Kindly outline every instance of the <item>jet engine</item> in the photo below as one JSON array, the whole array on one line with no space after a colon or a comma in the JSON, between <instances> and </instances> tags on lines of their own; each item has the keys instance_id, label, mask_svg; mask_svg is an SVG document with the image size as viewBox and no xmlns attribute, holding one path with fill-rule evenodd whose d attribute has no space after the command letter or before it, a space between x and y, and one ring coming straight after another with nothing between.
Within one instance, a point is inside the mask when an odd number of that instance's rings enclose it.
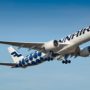
<instances>
[{"instance_id":1,"label":"jet engine","mask_svg":"<svg viewBox=\"0 0 90 90\"><path fill-rule=\"evenodd\" d=\"M47 51L53 50L57 48L59 45L58 41L56 40L51 40L53 41L46 42L43 46L43 48Z\"/></svg>"},{"instance_id":2,"label":"jet engine","mask_svg":"<svg viewBox=\"0 0 90 90\"><path fill-rule=\"evenodd\" d=\"M80 56L85 57L89 56L90 54L90 46L88 46L86 47L81 50L80 51Z\"/></svg>"}]
</instances>

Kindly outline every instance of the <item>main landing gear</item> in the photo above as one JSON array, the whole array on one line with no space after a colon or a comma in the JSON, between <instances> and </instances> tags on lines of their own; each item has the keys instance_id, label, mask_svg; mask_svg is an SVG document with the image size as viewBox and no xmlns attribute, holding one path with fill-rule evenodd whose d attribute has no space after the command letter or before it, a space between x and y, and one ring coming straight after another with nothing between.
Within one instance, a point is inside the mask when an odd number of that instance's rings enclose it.
<instances>
[{"instance_id":1,"label":"main landing gear","mask_svg":"<svg viewBox=\"0 0 90 90\"><path fill-rule=\"evenodd\" d=\"M71 62L71 60L67 60L67 59L69 55L68 54L64 56L64 60L61 62L64 64L70 64Z\"/></svg>"},{"instance_id":2,"label":"main landing gear","mask_svg":"<svg viewBox=\"0 0 90 90\"><path fill-rule=\"evenodd\" d=\"M72 62L69 60L63 60L62 63L65 64L70 64Z\"/></svg>"}]
</instances>

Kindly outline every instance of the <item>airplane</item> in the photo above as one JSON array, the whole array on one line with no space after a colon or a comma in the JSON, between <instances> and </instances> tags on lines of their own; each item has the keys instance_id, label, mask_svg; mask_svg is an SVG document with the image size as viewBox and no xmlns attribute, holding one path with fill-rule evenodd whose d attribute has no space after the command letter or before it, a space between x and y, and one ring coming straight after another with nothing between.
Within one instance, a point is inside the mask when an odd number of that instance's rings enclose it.
<instances>
[{"instance_id":1,"label":"airplane","mask_svg":"<svg viewBox=\"0 0 90 90\"><path fill-rule=\"evenodd\" d=\"M67 36L62 39L58 40L51 40L47 42L37 42L33 43L29 42L14 42L4 41L0 41L0 44L5 44L19 47L20 48L26 48L36 50L39 52L46 54L44 55L50 57L54 59L61 60L63 64L67 64L72 63L70 62L72 61L67 59L70 58L74 56L75 58L79 56L82 57L86 57L90 56L90 46L88 46L84 48L80 48L80 44L81 45L89 41L90 41L90 26L86 28L84 28L72 34Z\"/></svg>"}]
</instances>

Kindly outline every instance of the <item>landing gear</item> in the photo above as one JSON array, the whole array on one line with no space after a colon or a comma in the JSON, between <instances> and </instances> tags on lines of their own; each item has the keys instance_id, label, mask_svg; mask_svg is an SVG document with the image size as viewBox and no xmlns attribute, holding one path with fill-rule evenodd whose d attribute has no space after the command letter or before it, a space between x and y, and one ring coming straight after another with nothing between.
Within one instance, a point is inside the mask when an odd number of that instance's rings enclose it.
<instances>
[{"instance_id":1,"label":"landing gear","mask_svg":"<svg viewBox=\"0 0 90 90\"><path fill-rule=\"evenodd\" d=\"M72 61L66 59L70 56L67 54L64 56L64 60L61 62L64 64L70 64L71 62Z\"/></svg>"},{"instance_id":2,"label":"landing gear","mask_svg":"<svg viewBox=\"0 0 90 90\"><path fill-rule=\"evenodd\" d=\"M70 64L72 62L69 60L63 60L62 63L65 64Z\"/></svg>"}]
</instances>

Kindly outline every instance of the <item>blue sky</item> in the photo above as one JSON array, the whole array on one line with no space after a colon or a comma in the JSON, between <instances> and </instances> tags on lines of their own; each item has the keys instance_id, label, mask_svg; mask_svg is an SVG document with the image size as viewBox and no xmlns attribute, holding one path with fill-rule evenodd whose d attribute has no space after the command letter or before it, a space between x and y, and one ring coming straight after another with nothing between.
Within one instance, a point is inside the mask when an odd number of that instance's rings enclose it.
<instances>
[{"instance_id":1,"label":"blue sky","mask_svg":"<svg viewBox=\"0 0 90 90\"><path fill-rule=\"evenodd\" d=\"M15 41L34 42L43 42L54 39L59 39L67 35L90 25L90 0L0 0L0 40L11 41ZM68 65L64 65L60 62L55 60L51 62L46 62L40 65L23 69L12 69L8 67L4 67L0 66L0 90L12 90L10 89L17 90L61 90L90 90L90 69L89 71L90 65L90 58L81 58L79 57L75 59L72 58L72 63ZM0 62L12 62L12 60L7 50L8 46L6 45L0 45ZM20 52L22 52L24 56L25 55L30 53L30 50L28 53L27 49L21 49ZM85 45L89 45L89 42L86 44L82 46L85 47Z\"/></svg>"}]
</instances>

